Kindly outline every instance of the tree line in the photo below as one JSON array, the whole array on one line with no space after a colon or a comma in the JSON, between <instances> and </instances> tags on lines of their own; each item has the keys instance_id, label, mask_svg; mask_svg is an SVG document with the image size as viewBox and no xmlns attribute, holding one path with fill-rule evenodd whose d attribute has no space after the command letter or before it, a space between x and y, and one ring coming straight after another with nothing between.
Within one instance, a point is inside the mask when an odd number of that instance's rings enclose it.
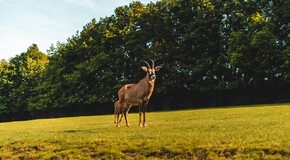
<instances>
[{"instance_id":1,"label":"tree line","mask_svg":"<svg viewBox=\"0 0 290 160\"><path fill-rule=\"evenodd\" d=\"M47 54L41 53L36 44L32 44L26 51L8 60L0 60L0 115L10 115L22 113L27 113L31 115L56 109L68 108L113 102L116 98L118 89L124 84L137 82L145 76L141 69L144 60L154 59L158 65L163 65L162 69L157 76L155 95L174 95L180 93L222 91L234 89L273 87L280 85L289 87L290 81L290 40L289 35L290 5L289 1L281 0L240 1L232 0L164 0L145 5L138 1L116 8L113 15L98 20L93 19L74 35L68 38L66 42L58 42L50 47Z\"/></svg>"}]
</instances>

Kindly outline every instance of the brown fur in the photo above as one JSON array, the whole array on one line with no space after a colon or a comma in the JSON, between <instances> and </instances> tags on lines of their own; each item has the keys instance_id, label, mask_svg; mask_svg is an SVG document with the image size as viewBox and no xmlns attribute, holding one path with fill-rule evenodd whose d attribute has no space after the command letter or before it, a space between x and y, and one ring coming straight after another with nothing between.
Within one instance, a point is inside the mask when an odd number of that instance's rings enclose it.
<instances>
[{"instance_id":1,"label":"brown fur","mask_svg":"<svg viewBox=\"0 0 290 160\"><path fill-rule=\"evenodd\" d=\"M118 100L121 102L123 102L125 97L125 93L128 88L129 90L131 86L136 85L134 84L127 84L123 86L118 92Z\"/></svg>"},{"instance_id":2,"label":"brown fur","mask_svg":"<svg viewBox=\"0 0 290 160\"><path fill-rule=\"evenodd\" d=\"M146 61L146 63L148 66L148 68L143 66L142 68L147 74L145 78L140 81L136 84L129 84L125 85L119 90L118 95L119 101L115 102L115 106L120 106L123 110L122 114L123 114L125 118L126 124L129 128L130 125L128 119L128 113L131 107L134 106L138 106L139 110L139 126L141 127L146 126L146 120L145 115L148 103L154 89L154 85L156 77L155 75L155 71L158 71L161 67L162 66L158 66L154 68L154 61L152 61L152 69L150 66ZM118 128L118 118L117 116L117 121L115 116L115 120ZM141 123L142 119L142 113L143 115L143 124ZM115 108L116 111L116 107Z\"/></svg>"},{"instance_id":3,"label":"brown fur","mask_svg":"<svg viewBox=\"0 0 290 160\"><path fill-rule=\"evenodd\" d=\"M116 101L114 104L114 122L116 123L116 127L120 127L120 125L119 125L122 119L126 105L126 104L125 102L121 103L120 101ZM119 117L121 113L121 117L119 119Z\"/></svg>"}]
</instances>

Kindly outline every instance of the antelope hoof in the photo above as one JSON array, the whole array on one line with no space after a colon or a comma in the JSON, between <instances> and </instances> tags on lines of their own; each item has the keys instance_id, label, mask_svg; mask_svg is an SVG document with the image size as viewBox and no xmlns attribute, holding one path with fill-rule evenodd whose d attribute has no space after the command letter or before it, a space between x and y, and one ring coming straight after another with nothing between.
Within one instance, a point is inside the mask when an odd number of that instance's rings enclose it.
<instances>
[{"instance_id":1,"label":"antelope hoof","mask_svg":"<svg viewBox=\"0 0 290 160\"><path fill-rule=\"evenodd\" d=\"M141 124L139 124L139 127L143 127L143 125Z\"/></svg>"},{"instance_id":2,"label":"antelope hoof","mask_svg":"<svg viewBox=\"0 0 290 160\"><path fill-rule=\"evenodd\" d=\"M131 127L130 126L129 122L128 124L126 124L127 127Z\"/></svg>"},{"instance_id":3,"label":"antelope hoof","mask_svg":"<svg viewBox=\"0 0 290 160\"><path fill-rule=\"evenodd\" d=\"M121 126L118 124L115 126L119 128Z\"/></svg>"},{"instance_id":4,"label":"antelope hoof","mask_svg":"<svg viewBox=\"0 0 290 160\"><path fill-rule=\"evenodd\" d=\"M145 123L144 122L143 127L147 127L147 124Z\"/></svg>"}]
</instances>

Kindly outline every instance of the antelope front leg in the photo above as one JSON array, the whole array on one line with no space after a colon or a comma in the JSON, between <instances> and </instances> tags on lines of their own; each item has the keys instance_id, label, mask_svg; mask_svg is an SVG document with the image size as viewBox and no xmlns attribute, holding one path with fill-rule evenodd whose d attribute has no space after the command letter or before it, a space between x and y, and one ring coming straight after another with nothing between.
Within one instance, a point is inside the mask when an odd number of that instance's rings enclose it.
<instances>
[{"instance_id":1,"label":"antelope front leg","mask_svg":"<svg viewBox=\"0 0 290 160\"><path fill-rule=\"evenodd\" d=\"M117 114L114 114L114 123L117 123Z\"/></svg>"},{"instance_id":2,"label":"antelope front leg","mask_svg":"<svg viewBox=\"0 0 290 160\"><path fill-rule=\"evenodd\" d=\"M143 126L146 127L147 126L146 123L146 114L145 116L146 112L148 103L145 103L143 107Z\"/></svg>"},{"instance_id":3,"label":"antelope front leg","mask_svg":"<svg viewBox=\"0 0 290 160\"><path fill-rule=\"evenodd\" d=\"M142 112L139 112L139 127L143 127L142 122Z\"/></svg>"},{"instance_id":4,"label":"antelope front leg","mask_svg":"<svg viewBox=\"0 0 290 160\"><path fill-rule=\"evenodd\" d=\"M117 123L118 119L118 111L115 107L114 118L114 122Z\"/></svg>"},{"instance_id":5,"label":"antelope front leg","mask_svg":"<svg viewBox=\"0 0 290 160\"><path fill-rule=\"evenodd\" d=\"M119 113L117 113L116 116L116 121L115 119L116 123L116 127L120 127L119 120Z\"/></svg>"},{"instance_id":6,"label":"antelope front leg","mask_svg":"<svg viewBox=\"0 0 290 160\"><path fill-rule=\"evenodd\" d=\"M139 127L143 127L141 122L142 120L142 103L143 102L139 103L138 110L139 108Z\"/></svg>"}]
</instances>

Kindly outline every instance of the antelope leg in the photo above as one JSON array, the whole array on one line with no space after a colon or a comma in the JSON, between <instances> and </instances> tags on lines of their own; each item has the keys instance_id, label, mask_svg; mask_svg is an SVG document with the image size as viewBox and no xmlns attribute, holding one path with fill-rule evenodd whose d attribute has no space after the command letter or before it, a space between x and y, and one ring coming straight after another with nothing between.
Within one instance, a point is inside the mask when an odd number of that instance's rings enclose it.
<instances>
[{"instance_id":1,"label":"antelope leg","mask_svg":"<svg viewBox=\"0 0 290 160\"><path fill-rule=\"evenodd\" d=\"M146 112L148 103L145 103L143 106L143 126L146 127L147 126L146 123Z\"/></svg>"},{"instance_id":2,"label":"antelope leg","mask_svg":"<svg viewBox=\"0 0 290 160\"><path fill-rule=\"evenodd\" d=\"M116 127L120 127L118 119L119 119L119 113L117 113L116 117L117 115L116 120Z\"/></svg>"},{"instance_id":3,"label":"antelope leg","mask_svg":"<svg viewBox=\"0 0 290 160\"><path fill-rule=\"evenodd\" d=\"M128 118L128 110L127 113L126 111L124 115L127 127L131 127L130 126Z\"/></svg>"},{"instance_id":4,"label":"antelope leg","mask_svg":"<svg viewBox=\"0 0 290 160\"><path fill-rule=\"evenodd\" d=\"M119 123L120 123L123 117L123 114L125 113L121 113L121 118L120 116Z\"/></svg>"},{"instance_id":5,"label":"antelope leg","mask_svg":"<svg viewBox=\"0 0 290 160\"><path fill-rule=\"evenodd\" d=\"M142 110L143 106L142 108L143 105L141 101L138 106L139 112L139 127L143 127L141 121L142 123Z\"/></svg>"}]
</instances>

